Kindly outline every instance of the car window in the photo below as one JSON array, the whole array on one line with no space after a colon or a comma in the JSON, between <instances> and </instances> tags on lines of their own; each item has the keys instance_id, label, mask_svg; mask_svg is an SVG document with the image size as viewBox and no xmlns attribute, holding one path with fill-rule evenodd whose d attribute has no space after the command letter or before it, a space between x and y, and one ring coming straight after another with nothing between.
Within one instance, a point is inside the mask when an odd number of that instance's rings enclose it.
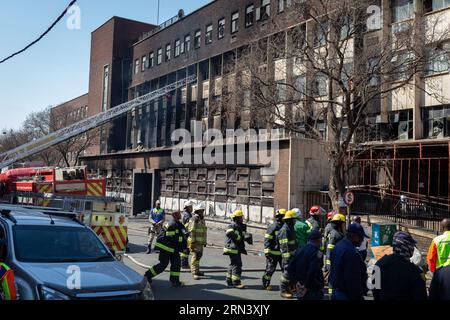
<instances>
[{"instance_id":1,"label":"car window","mask_svg":"<svg viewBox=\"0 0 450 320\"><path fill-rule=\"evenodd\" d=\"M0 222L0 261L4 261L6 259L7 253L6 246L7 245L1 246L1 244L3 240L5 241L4 243L6 244L6 235L4 227L3 227Z\"/></svg>"},{"instance_id":2,"label":"car window","mask_svg":"<svg viewBox=\"0 0 450 320\"><path fill-rule=\"evenodd\" d=\"M15 254L17 259L22 262L47 263L82 262L114 261L114 259L104 245L94 234L89 228L46 226L18 226L13 226L13 235L15 247Z\"/></svg>"}]
</instances>

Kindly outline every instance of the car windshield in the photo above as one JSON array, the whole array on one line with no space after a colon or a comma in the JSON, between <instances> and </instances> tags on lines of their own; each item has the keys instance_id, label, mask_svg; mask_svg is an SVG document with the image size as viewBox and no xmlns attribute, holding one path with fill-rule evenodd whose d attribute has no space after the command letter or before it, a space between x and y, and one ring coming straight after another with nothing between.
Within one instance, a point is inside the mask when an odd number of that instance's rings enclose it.
<instances>
[{"instance_id":1,"label":"car windshield","mask_svg":"<svg viewBox=\"0 0 450 320\"><path fill-rule=\"evenodd\" d=\"M22 262L37 263L54 263L77 262L88 262L113 261L115 260L99 239L95 236L93 232L87 228L81 228L50 226L15 226L13 230L16 259Z\"/></svg>"}]
</instances>

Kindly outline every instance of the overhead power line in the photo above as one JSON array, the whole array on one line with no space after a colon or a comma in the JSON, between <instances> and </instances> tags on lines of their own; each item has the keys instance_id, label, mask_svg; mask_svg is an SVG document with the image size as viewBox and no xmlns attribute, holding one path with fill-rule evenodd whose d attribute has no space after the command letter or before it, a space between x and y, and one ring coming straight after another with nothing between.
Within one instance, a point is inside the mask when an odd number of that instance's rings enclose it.
<instances>
[{"instance_id":1,"label":"overhead power line","mask_svg":"<svg viewBox=\"0 0 450 320\"><path fill-rule=\"evenodd\" d=\"M72 0L70 3L60 15L45 32L41 34L38 38L29 44L21 50L14 53L4 59L0 61L0 65L1 64L24 52L31 47L37 43L49 33L58 23L65 15L70 7L74 5L75 4L77 0Z\"/></svg>"}]
</instances>

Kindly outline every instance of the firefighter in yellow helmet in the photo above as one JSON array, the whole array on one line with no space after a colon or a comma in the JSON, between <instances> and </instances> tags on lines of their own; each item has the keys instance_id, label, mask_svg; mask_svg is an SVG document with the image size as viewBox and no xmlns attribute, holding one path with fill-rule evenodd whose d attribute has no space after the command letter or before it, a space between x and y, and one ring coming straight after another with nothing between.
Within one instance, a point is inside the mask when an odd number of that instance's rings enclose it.
<instances>
[{"instance_id":1,"label":"firefighter in yellow helmet","mask_svg":"<svg viewBox=\"0 0 450 320\"><path fill-rule=\"evenodd\" d=\"M346 220L346 216L342 214L335 214L331 220L331 228L326 239L326 252L325 269L327 276L331 269L331 254L338 242L345 238ZM328 292L331 297L333 290L330 283Z\"/></svg>"},{"instance_id":2,"label":"firefighter in yellow helmet","mask_svg":"<svg viewBox=\"0 0 450 320\"><path fill-rule=\"evenodd\" d=\"M289 264L293 258L296 251L298 247L296 239L295 228L294 228L296 220L297 214L295 211L291 210L286 213L283 219L285 223L280 230L277 236L278 242L279 242L282 260L283 273L281 277L281 297L288 299L292 299L293 297L291 291L293 284L290 278L289 279L288 268Z\"/></svg>"},{"instance_id":3,"label":"firefighter in yellow helmet","mask_svg":"<svg viewBox=\"0 0 450 320\"><path fill-rule=\"evenodd\" d=\"M246 229L247 227L244 223L244 214L242 210L236 210L231 216L233 223L228 228L226 232L226 237L225 241L224 254L230 256L230 263L226 280L228 287L234 287L239 289L243 289L246 287L241 283L242 267L242 260L241 256L242 254L246 255L245 242L252 244L252 236L248 234Z\"/></svg>"}]
</instances>

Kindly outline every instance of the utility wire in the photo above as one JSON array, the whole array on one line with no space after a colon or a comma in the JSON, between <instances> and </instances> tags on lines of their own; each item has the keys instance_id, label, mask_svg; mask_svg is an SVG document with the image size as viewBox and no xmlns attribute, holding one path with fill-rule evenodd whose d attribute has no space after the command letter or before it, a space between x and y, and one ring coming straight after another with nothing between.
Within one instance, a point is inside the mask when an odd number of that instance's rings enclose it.
<instances>
[{"instance_id":1,"label":"utility wire","mask_svg":"<svg viewBox=\"0 0 450 320\"><path fill-rule=\"evenodd\" d=\"M14 53L4 59L0 61L0 65L1 64L24 52L31 47L37 43L49 33L56 25L65 15L70 7L75 4L77 0L72 0L68 6L66 8L61 14L46 31L42 34L34 41L21 50Z\"/></svg>"}]
</instances>

